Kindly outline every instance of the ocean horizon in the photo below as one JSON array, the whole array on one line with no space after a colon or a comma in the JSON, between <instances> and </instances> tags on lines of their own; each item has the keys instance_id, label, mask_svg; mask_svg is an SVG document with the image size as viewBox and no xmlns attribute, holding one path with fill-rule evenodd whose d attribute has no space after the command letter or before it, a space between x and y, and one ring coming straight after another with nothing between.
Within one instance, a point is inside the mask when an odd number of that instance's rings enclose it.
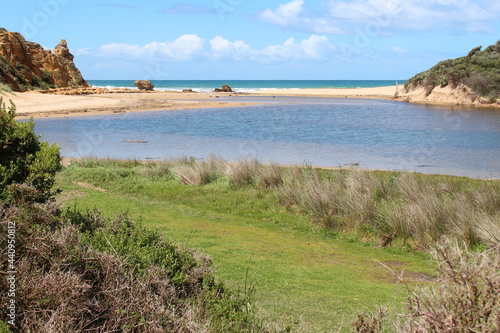
<instances>
[{"instance_id":1,"label":"ocean horizon","mask_svg":"<svg viewBox=\"0 0 500 333\"><path fill-rule=\"evenodd\" d=\"M282 89L292 89L296 88L307 89L336 88L369 88L387 86L393 86L397 84L405 84L408 80L150 80L155 87L155 90L162 91L181 91L185 89L191 89L197 92L211 92L216 88L220 88L225 84L229 85L235 92L246 92L263 90ZM134 80L86 80L90 85L95 87L114 88L130 88L135 89Z\"/></svg>"}]
</instances>

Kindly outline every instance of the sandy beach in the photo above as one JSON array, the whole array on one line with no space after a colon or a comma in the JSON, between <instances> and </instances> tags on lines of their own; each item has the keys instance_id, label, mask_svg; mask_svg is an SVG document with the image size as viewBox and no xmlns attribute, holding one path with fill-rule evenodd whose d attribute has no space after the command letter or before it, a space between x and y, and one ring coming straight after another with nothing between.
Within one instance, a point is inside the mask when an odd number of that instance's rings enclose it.
<instances>
[{"instance_id":1,"label":"sandy beach","mask_svg":"<svg viewBox=\"0 0 500 333\"><path fill-rule=\"evenodd\" d=\"M94 95L79 95L75 96L69 95L45 94L35 92L13 93L0 92L0 96L7 105L10 99L17 107L17 117L22 118L33 117L37 118L46 117L59 117L131 112L159 110L170 110L240 106L253 104L246 102L227 102L218 99L219 93L203 93L147 92L127 92L123 93L110 92Z\"/></svg>"},{"instance_id":2,"label":"sandy beach","mask_svg":"<svg viewBox=\"0 0 500 333\"><path fill-rule=\"evenodd\" d=\"M352 98L386 99L392 99L398 90L404 89L404 85L395 86L390 86L370 88L333 88L311 89L288 89L262 90L257 92L251 93L251 95L278 96L291 96L314 97Z\"/></svg>"},{"instance_id":3,"label":"sandy beach","mask_svg":"<svg viewBox=\"0 0 500 333\"><path fill-rule=\"evenodd\" d=\"M75 116L159 110L172 110L185 109L230 107L250 105L255 103L227 101L218 98L225 96L236 96L240 95L251 96L296 96L319 97L392 99L396 90L395 86L388 87L345 89L340 88L334 89L286 89L259 91L248 93L190 93L168 92L142 92L134 91L117 93L112 91L99 94L85 95L75 95L44 94L37 92L12 93L0 92L3 102L8 104L9 99L16 105L18 118L36 117L58 117Z\"/></svg>"}]
</instances>

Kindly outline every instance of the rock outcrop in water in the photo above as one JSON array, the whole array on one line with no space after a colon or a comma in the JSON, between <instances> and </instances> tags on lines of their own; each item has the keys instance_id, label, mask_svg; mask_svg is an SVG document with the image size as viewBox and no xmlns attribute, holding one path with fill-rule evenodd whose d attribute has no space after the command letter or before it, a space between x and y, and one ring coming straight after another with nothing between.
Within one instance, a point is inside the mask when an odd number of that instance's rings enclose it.
<instances>
[{"instance_id":1,"label":"rock outcrop in water","mask_svg":"<svg viewBox=\"0 0 500 333\"><path fill-rule=\"evenodd\" d=\"M73 88L86 87L90 87L88 83L84 80L81 73L73 62L74 57L70 52L64 39L53 50L46 50L39 44L32 42L26 41L21 34L14 32L10 32L3 28L0 28L0 83L8 85L15 91L20 92L33 89L42 89L72 87Z\"/></svg>"},{"instance_id":2,"label":"rock outcrop in water","mask_svg":"<svg viewBox=\"0 0 500 333\"><path fill-rule=\"evenodd\" d=\"M222 89L218 88L215 88L214 92L233 92L232 88L226 84L225 83L222 87Z\"/></svg>"},{"instance_id":3,"label":"rock outcrop in water","mask_svg":"<svg viewBox=\"0 0 500 333\"><path fill-rule=\"evenodd\" d=\"M135 86L140 90L153 91L154 89L154 87L149 80L136 80L134 83Z\"/></svg>"}]
</instances>

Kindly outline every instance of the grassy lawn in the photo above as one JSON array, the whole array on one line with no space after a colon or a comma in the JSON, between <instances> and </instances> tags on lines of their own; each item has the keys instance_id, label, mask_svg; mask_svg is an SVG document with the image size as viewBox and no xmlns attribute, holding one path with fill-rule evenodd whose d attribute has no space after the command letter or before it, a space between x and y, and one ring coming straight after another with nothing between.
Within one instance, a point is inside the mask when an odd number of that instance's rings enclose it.
<instances>
[{"instance_id":1,"label":"grassy lawn","mask_svg":"<svg viewBox=\"0 0 500 333\"><path fill-rule=\"evenodd\" d=\"M356 314L363 311L372 312L380 305L393 309L406 299L406 291L377 260L386 264L398 272L402 270L413 283L422 283L432 272L431 265L426 256L418 253L409 253L391 248L380 248L374 241L360 242L357 236L343 236L331 238L319 228L311 224L310 215L293 212L280 205L272 191L249 186L235 189L223 179L201 186L181 185L178 181L164 177L150 177L143 171L148 167L133 164L125 165L110 164L81 167L72 165L58 174L58 186L64 191L58 196L65 206L92 209L97 208L110 217L125 212L148 227L157 228L165 237L210 255L216 265L219 277L243 292L255 292L253 305L260 316L266 320L280 323L285 327L289 325L293 331L337 331L342 324L342 331L349 331Z\"/></svg>"}]
</instances>

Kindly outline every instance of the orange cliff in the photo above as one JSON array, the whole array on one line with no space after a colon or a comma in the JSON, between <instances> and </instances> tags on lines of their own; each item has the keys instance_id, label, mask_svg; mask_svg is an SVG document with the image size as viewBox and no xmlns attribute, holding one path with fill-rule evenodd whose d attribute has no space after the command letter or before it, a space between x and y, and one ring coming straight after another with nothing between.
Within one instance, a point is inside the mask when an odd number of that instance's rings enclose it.
<instances>
[{"instance_id":1,"label":"orange cliff","mask_svg":"<svg viewBox=\"0 0 500 333\"><path fill-rule=\"evenodd\" d=\"M32 89L42 89L71 87L75 88L82 87L89 87L89 85L83 78L80 72L73 62L74 57L70 52L64 39L52 50L46 50L39 44L32 42L26 41L21 34L0 28L0 83L7 84L15 91L20 92Z\"/></svg>"}]
</instances>

